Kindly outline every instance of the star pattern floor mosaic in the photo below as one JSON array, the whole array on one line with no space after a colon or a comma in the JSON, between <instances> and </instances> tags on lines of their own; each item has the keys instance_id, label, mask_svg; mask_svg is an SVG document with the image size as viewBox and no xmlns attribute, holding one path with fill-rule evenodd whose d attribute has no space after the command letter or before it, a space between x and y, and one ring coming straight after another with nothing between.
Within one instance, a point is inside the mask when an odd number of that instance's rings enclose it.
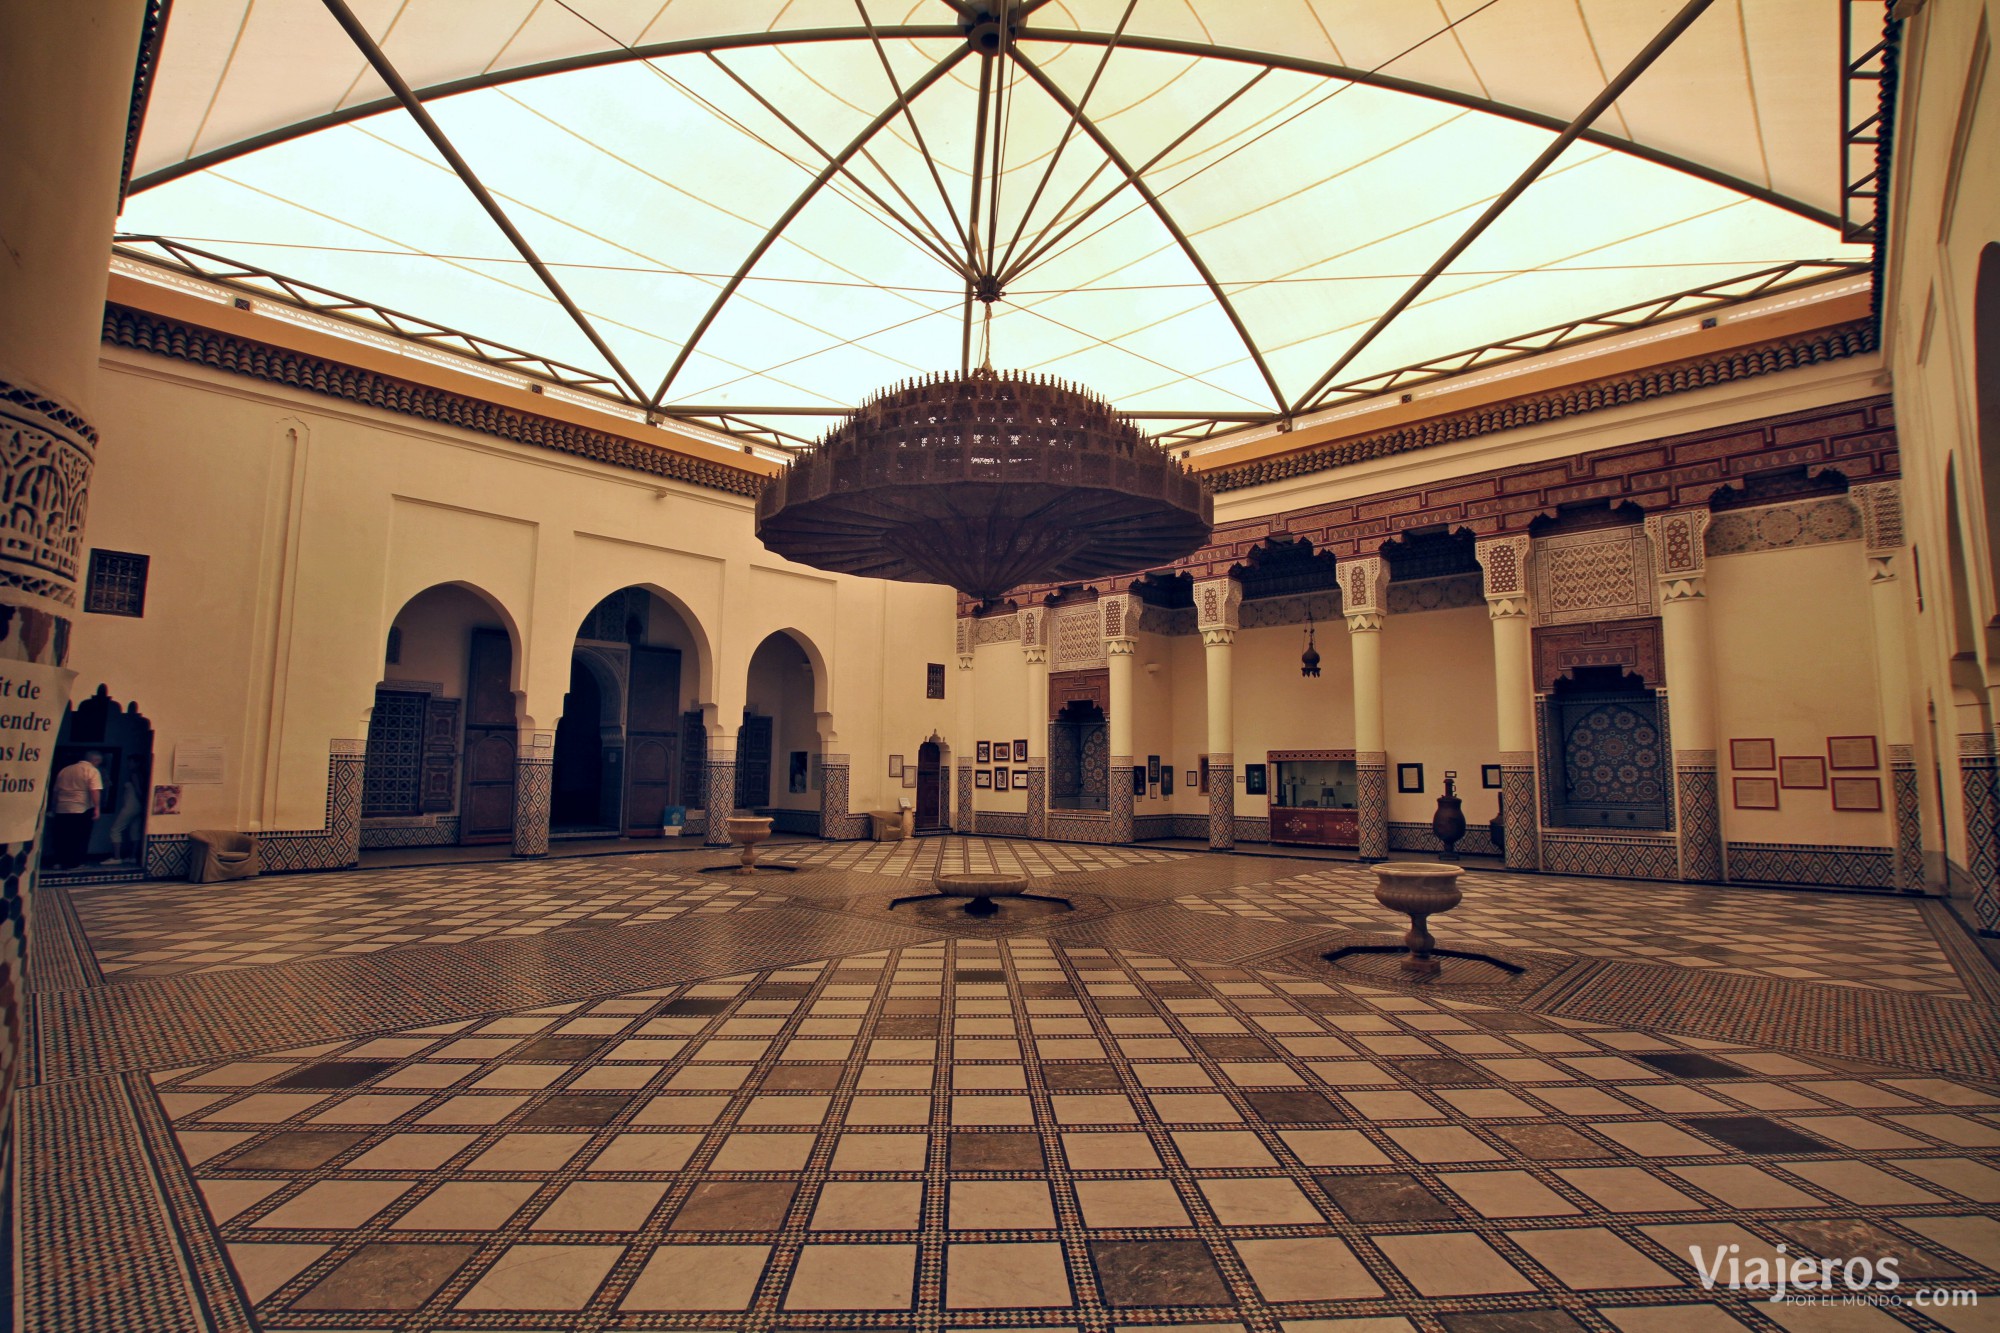
<instances>
[{"instance_id":1,"label":"star pattern floor mosaic","mask_svg":"<svg viewBox=\"0 0 2000 1333\"><path fill-rule=\"evenodd\" d=\"M1185 858L1180 854L1142 848L1023 842L951 836L882 843L865 842L824 844L817 846L789 844L764 859L781 863L825 869L861 871L890 876L928 878L942 872L1004 872L1043 876L1140 865L1160 865Z\"/></svg>"},{"instance_id":2,"label":"star pattern floor mosaic","mask_svg":"<svg viewBox=\"0 0 2000 1333\"><path fill-rule=\"evenodd\" d=\"M1470 933L1487 946L1544 950L1737 974L1966 998L1966 988L1914 900L1881 896L1788 893L1651 884L1635 884L1483 872L1461 881L1476 888L1459 908L1433 923L1440 936ZM1325 865L1308 873L1240 890L1185 895L1175 900L1183 908L1255 920L1321 922L1369 930L1383 929L1383 913L1372 897L1372 878L1362 865Z\"/></svg>"},{"instance_id":3,"label":"star pattern floor mosaic","mask_svg":"<svg viewBox=\"0 0 2000 1333\"><path fill-rule=\"evenodd\" d=\"M23 1090L23 1328L38 1330L745 1330L1076 1330L1080 1333L1457 1333L1966 1330L2000 1327L2000 1061L1970 1077L1901 1064L1888 1027L1872 1058L1692 1035L1675 1020L1674 983L1719 980L1700 960L1781 919L1827 954L1905 923L1908 902L1754 893L1716 944L1662 923L1700 915L1676 887L1479 876L1467 898L1503 885L1514 910L1479 922L1481 932L1546 951L1567 949L1539 916L1577 924L1579 893L1629 928L1676 939L1619 953L1665 989L1655 1022L1594 1022L1504 1000L1229 962L1253 943L1326 934L1345 870L1278 861L975 842L963 854L1094 867L1076 877L1132 905L1071 930L1040 916L993 938L908 936L890 947L826 950L855 929L835 902L871 876L889 888L921 871L807 870L753 884L786 908L652 920L653 933L703 939L700 956L661 960L662 985L608 987L579 1000L368 1028L301 1047L246 1040L224 1057L163 1069L111 1064ZM1771 1303L1768 1292L1704 1287L1691 1248L1749 1259L1895 1261L1902 1285L1867 1304ZM519 866L425 869L445 929L341 964L362 969L448 961L491 940L441 940L470 897L546 891ZM273 960L223 974L118 980L124 994L297 975L259 1003L312 1005L315 964ZM1914 990L1862 982L1834 998L1964 1023L1987 986ZM139 890L164 936L213 934L201 885ZM129 937L108 895L77 895L78 950ZM1804 1006L1890 947L1804 978L1748 969ZM625 881L640 857L570 866L586 880ZM266 882L273 900L307 901L298 890L363 875ZM794 949L749 951L761 923L783 921ZM549 929L633 933L585 915ZM414 892L400 872L375 873L382 895ZM1170 934L1189 943L1173 955L1131 941Z\"/></svg>"}]
</instances>

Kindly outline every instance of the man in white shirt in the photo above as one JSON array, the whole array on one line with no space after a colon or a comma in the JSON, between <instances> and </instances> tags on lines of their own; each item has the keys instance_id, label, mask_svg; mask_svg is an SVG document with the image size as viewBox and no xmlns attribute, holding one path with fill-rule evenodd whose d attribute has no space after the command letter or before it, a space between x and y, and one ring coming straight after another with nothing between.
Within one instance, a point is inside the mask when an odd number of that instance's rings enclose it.
<instances>
[{"instance_id":1,"label":"man in white shirt","mask_svg":"<svg viewBox=\"0 0 2000 1333\"><path fill-rule=\"evenodd\" d=\"M103 761L103 753L91 749L83 758L68 765L58 772L53 783L48 838L49 870L64 870L80 866L85 859L94 821L101 808L104 783L99 766Z\"/></svg>"}]
</instances>

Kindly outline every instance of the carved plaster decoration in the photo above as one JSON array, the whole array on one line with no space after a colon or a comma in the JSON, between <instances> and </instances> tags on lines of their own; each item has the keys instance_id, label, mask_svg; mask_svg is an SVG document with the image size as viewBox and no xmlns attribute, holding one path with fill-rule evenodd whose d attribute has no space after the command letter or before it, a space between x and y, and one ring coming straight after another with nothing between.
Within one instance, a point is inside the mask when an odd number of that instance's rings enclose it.
<instances>
[{"instance_id":1,"label":"carved plaster decoration","mask_svg":"<svg viewBox=\"0 0 2000 1333\"><path fill-rule=\"evenodd\" d=\"M1211 630L1234 630L1240 627L1243 598L1242 584L1233 577L1202 581L1194 586L1193 591L1197 616L1197 628L1204 632Z\"/></svg>"},{"instance_id":2,"label":"carved plaster decoration","mask_svg":"<svg viewBox=\"0 0 2000 1333\"><path fill-rule=\"evenodd\" d=\"M1850 489L1850 499L1860 512L1866 550L1872 554L1900 549L1905 543L1899 480L1856 485Z\"/></svg>"},{"instance_id":3,"label":"carved plaster decoration","mask_svg":"<svg viewBox=\"0 0 2000 1333\"><path fill-rule=\"evenodd\" d=\"M1554 625L1627 619L1651 615L1654 609L1652 560L1645 531L1637 525L1555 535L1536 539L1533 544L1534 608L1540 624Z\"/></svg>"},{"instance_id":4,"label":"carved plaster decoration","mask_svg":"<svg viewBox=\"0 0 2000 1333\"><path fill-rule=\"evenodd\" d=\"M975 645L1005 642L1017 642L1020 636L1020 624L1018 615L1011 614L1000 616L972 618L973 634Z\"/></svg>"},{"instance_id":5,"label":"carved plaster decoration","mask_svg":"<svg viewBox=\"0 0 2000 1333\"><path fill-rule=\"evenodd\" d=\"M89 483L94 465L96 434L86 421L60 404L0 380L0 583L69 606L75 605Z\"/></svg>"},{"instance_id":6,"label":"carved plaster decoration","mask_svg":"<svg viewBox=\"0 0 2000 1333\"><path fill-rule=\"evenodd\" d=\"M1138 629L1135 601L1128 593L1100 597L1097 603L1101 636L1105 641L1126 640Z\"/></svg>"},{"instance_id":7,"label":"carved plaster decoration","mask_svg":"<svg viewBox=\"0 0 2000 1333\"><path fill-rule=\"evenodd\" d=\"M1476 606L1481 600L1480 577L1472 573L1434 578L1390 583L1386 591L1387 612L1394 616Z\"/></svg>"},{"instance_id":8,"label":"carved plaster decoration","mask_svg":"<svg viewBox=\"0 0 2000 1333\"><path fill-rule=\"evenodd\" d=\"M1100 629L1100 612L1096 604L1081 603L1055 608L1052 614L1053 622L1049 633L1052 668L1056 670L1078 670L1102 665L1104 660L1103 639Z\"/></svg>"},{"instance_id":9,"label":"carved plaster decoration","mask_svg":"<svg viewBox=\"0 0 2000 1333\"><path fill-rule=\"evenodd\" d=\"M1386 611L1385 591L1387 576L1386 562L1379 556L1365 556L1339 562L1338 577L1344 612L1351 630L1379 630Z\"/></svg>"},{"instance_id":10,"label":"carved plaster decoration","mask_svg":"<svg viewBox=\"0 0 2000 1333\"><path fill-rule=\"evenodd\" d=\"M1018 638L1024 649L1048 647L1045 637L1047 611L1041 607L1026 608L1017 613L1019 628Z\"/></svg>"},{"instance_id":11,"label":"carved plaster decoration","mask_svg":"<svg viewBox=\"0 0 2000 1333\"><path fill-rule=\"evenodd\" d=\"M976 622L972 617L960 616L955 623L955 638L956 652L961 658L970 655L975 645Z\"/></svg>"},{"instance_id":12,"label":"carved plaster decoration","mask_svg":"<svg viewBox=\"0 0 2000 1333\"><path fill-rule=\"evenodd\" d=\"M1651 688L1665 685L1664 658L1660 620L1653 617L1634 621L1541 628L1533 630L1536 692L1548 692L1560 677L1571 675L1577 668L1615 665L1639 677Z\"/></svg>"},{"instance_id":13,"label":"carved plaster decoration","mask_svg":"<svg viewBox=\"0 0 2000 1333\"><path fill-rule=\"evenodd\" d=\"M1475 543L1475 556L1483 570L1483 589L1491 620L1526 618L1530 613L1528 586L1532 549L1531 538L1523 532L1506 536L1482 539Z\"/></svg>"},{"instance_id":14,"label":"carved plaster decoration","mask_svg":"<svg viewBox=\"0 0 2000 1333\"><path fill-rule=\"evenodd\" d=\"M1863 535L1864 515L1858 501L1846 496L1829 496L1715 514L1708 525L1704 544L1709 555L1732 555L1859 539Z\"/></svg>"}]
</instances>

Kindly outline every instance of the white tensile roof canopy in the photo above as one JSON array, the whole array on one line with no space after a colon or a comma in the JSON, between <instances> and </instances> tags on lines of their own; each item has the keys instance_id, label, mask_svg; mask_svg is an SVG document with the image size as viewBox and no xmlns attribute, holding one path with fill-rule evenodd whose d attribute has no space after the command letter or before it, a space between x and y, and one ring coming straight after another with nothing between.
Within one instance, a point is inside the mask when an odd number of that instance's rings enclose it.
<instances>
[{"instance_id":1,"label":"white tensile roof canopy","mask_svg":"<svg viewBox=\"0 0 2000 1333\"><path fill-rule=\"evenodd\" d=\"M1308 412L1387 384L1391 372L1556 325L1804 261L1856 264L1867 250L1841 242L1840 7L1820 0L1715 0L1706 6L1645 0L401 0L174 0L121 225L564 363L612 396L708 422L809 436L886 383L981 361L989 296L992 364L1080 381L1157 430L1191 431ZM1558 144L1561 151L1460 250L1470 228ZM1571 142L1558 137L1624 73L1631 81ZM575 310L571 312L508 237L496 209ZM391 78L412 89L430 129L399 100Z\"/></svg>"}]
</instances>

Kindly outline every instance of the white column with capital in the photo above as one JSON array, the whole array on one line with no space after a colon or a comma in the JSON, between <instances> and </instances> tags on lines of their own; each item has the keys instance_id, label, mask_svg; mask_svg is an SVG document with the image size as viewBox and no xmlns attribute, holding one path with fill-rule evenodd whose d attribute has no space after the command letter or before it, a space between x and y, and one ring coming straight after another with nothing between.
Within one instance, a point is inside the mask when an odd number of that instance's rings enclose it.
<instances>
[{"instance_id":1,"label":"white column with capital","mask_svg":"<svg viewBox=\"0 0 2000 1333\"><path fill-rule=\"evenodd\" d=\"M1910 688L1909 646L1913 638L1913 601L1908 585L1899 577L1905 545L1899 481L1855 485L1849 496L1862 515L1881 717L1882 761L1888 766L1896 843L1895 886L1904 892L1921 893L1925 888L1923 827L1914 747L1916 720Z\"/></svg>"},{"instance_id":2,"label":"white column with capital","mask_svg":"<svg viewBox=\"0 0 2000 1333\"><path fill-rule=\"evenodd\" d=\"M1203 640L1206 683L1206 725L1209 792L1208 837L1210 849L1222 850L1234 847L1235 779L1233 724L1233 644L1240 621L1242 586L1235 578L1225 578L1198 583L1193 590L1199 631Z\"/></svg>"},{"instance_id":3,"label":"white column with capital","mask_svg":"<svg viewBox=\"0 0 2000 1333\"><path fill-rule=\"evenodd\" d=\"M1133 763L1134 684L1133 675L1136 640L1130 635L1131 597L1123 595L1100 598L1098 605L1108 671L1108 727L1109 770L1106 776L1110 843L1123 844L1134 841L1133 791L1130 776Z\"/></svg>"},{"instance_id":4,"label":"white column with capital","mask_svg":"<svg viewBox=\"0 0 2000 1333\"><path fill-rule=\"evenodd\" d=\"M1385 860L1388 854L1388 804L1386 734L1382 688L1381 643L1386 614L1387 567L1379 555L1339 561L1338 571L1352 664L1359 841L1359 853L1362 860Z\"/></svg>"},{"instance_id":5,"label":"white column with capital","mask_svg":"<svg viewBox=\"0 0 2000 1333\"><path fill-rule=\"evenodd\" d=\"M1716 706L1711 625L1706 591L1705 538L1710 512L1705 508L1654 513L1645 520L1658 582L1662 629L1663 668L1669 703L1668 727L1673 752L1675 824L1679 851L1679 878L1685 881L1721 881L1727 875L1719 803Z\"/></svg>"},{"instance_id":6,"label":"white column with capital","mask_svg":"<svg viewBox=\"0 0 2000 1333\"><path fill-rule=\"evenodd\" d=\"M1539 870L1538 816L1535 780L1535 737L1532 626L1528 596L1530 537L1522 533L1480 540L1474 548L1484 576L1484 590L1492 632L1496 702L1498 759L1502 777L1501 793L1504 861L1508 869Z\"/></svg>"},{"instance_id":7,"label":"white column with capital","mask_svg":"<svg viewBox=\"0 0 2000 1333\"><path fill-rule=\"evenodd\" d=\"M1048 615L1045 608L1029 608L1018 613L1020 638L1026 666L1026 694L1025 729L1029 745L1026 832L1030 838L1042 838L1046 832L1047 773L1049 736L1049 716Z\"/></svg>"},{"instance_id":8,"label":"white column with capital","mask_svg":"<svg viewBox=\"0 0 2000 1333\"><path fill-rule=\"evenodd\" d=\"M956 742L952 748L955 781L953 827L961 835L972 835L976 830L976 814L973 800L976 714L975 708L974 669L978 621L971 616L962 616L957 620L956 725Z\"/></svg>"}]
</instances>

